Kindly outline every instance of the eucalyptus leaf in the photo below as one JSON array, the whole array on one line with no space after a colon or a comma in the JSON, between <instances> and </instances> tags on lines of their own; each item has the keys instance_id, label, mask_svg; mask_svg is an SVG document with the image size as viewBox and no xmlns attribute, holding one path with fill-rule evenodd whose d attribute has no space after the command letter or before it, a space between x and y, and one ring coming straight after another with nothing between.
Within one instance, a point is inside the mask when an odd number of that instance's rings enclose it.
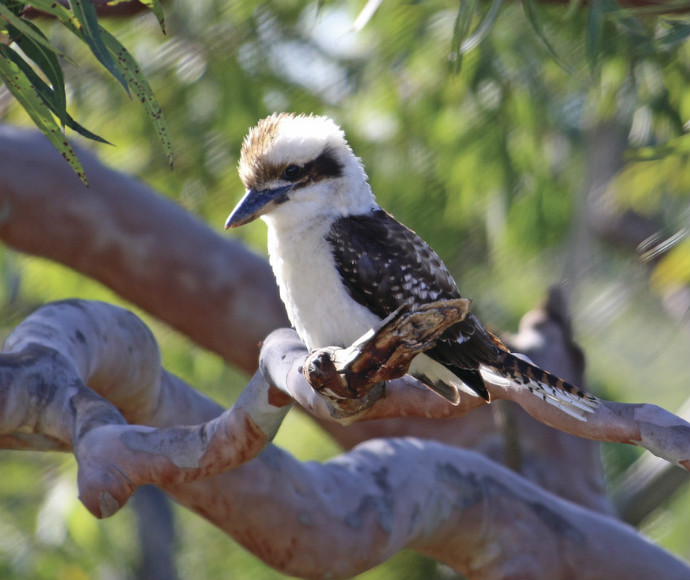
<instances>
[{"instance_id":1,"label":"eucalyptus leaf","mask_svg":"<svg viewBox=\"0 0 690 580\"><path fill-rule=\"evenodd\" d=\"M11 49L4 45L0 45L0 77L5 83L8 89L24 108L39 129L44 134L73 169L84 184L88 186L88 181L80 161L55 120L51 111L28 78L12 59L10 53Z\"/></svg>"},{"instance_id":2,"label":"eucalyptus leaf","mask_svg":"<svg viewBox=\"0 0 690 580\"><path fill-rule=\"evenodd\" d=\"M40 78L28 63L21 58L16 52L10 50L5 53L20 69L26 76L36 90L37 94L42 98L51 111L62 121L62 125L67 127L87 138L97 142L110 145L111 143L77 123L66 111L63 112L64 118L60 116L55 96L55 91Z\"/></svg>"},{"instance_id":3,"label":"eucalyptus leaf","mask_svg":"<svg viewBox=\"0 0 690 580\"><path fill-rule=\"evenodd\" d=\"M505 0L492 0L490 8L472 34L463 41L460 47L460 52L463 54L473 49L481 43L488 35L492 30L504 1Z\"/></svg>"},{"instance_id":4,"label":"eucalyptus leaf","mask_svg":"<svg viewBox=\"0 0 690 580\"><path fill-rule=\"evenodd\" d=\"M150 9L157 19L162 32L166 35L166 31L165 18L163 8L159 0L139 0L141 4L145 5Z\"/></svg>"},{"instance_id":5,"label":"eucalyptus leaf","mask_svg":"<svg viewBox=\"0 0 690 580\"><path fill-rule=\"evenodd\" d=\"M168 160L169 164L172 168L173 160L173 151L168 128L160 105L149 83L138 64L122 44L112 35L102 29L104 43L114 58L119 71L126 80L137 98L142 104L153 124Z\"/></svg>"},{"instance_id":6,"label":"eucalyptus leaf","mask_svg":"<svg viewBox=\"0 0 690 580\"><path fill-rule=\"evenodd\" d=\"M593 0L589 6L586 26L585 41L585 52L590 71L594 71L598 64L601 50L601 43L604 21L604 16L601 0Z\"/></svg>"},{"instance_id":7,"label":"eucalyptus leaf","mask_svg":"<svg viewBox=\"0 0 690 580\"><path fill-rule=\"evenodd\" d=\"M31 59L48 80L52 86L49 102L51 109L64 127L67 119L65 84L63 73L58 58L58 54L49 43L41 31L31 21L25 21L23 28L17 30L18 34L14 36L15 42L26 56ZM32 80L35 86L37 81ZM31 33L21 32L27 30Z\"/></svg>"},{"instance_id":8,"label":"eucalyptus leaf","mask_svg":"<svg viewBox=\"0 0 690 580\"><path fill-rule=\"evenodd\" d=\"M98 16L94 6L89 0L69 0L69 4L76 19L78 20L83 38L90 48L93 54L106 69L118 80L125 90L129 93L129 87L124 77L115 63L103 40L104 29L98 24Z\"/></svg>"},{"instance_id":9,"label":"eucalyptus leaf","mask_svg":"<svg viewBox=\"0 0 690 580\"><path fill-rule=\"evenodd\" d=\"M478 4L477 0L461 0L458 9L454 25L451 47L450 59L452 70L456 75L461 71L463 56L462 46L469 34L476 9Z\"/></svg>"},{"instance_id":10,"label":"eucalyptus leaf","mask_svg":"<svg viewBox=\"0 0 690 580\"><path fill-rule=\"evenodd\" d=\"M83 36L78 19L65 7L59 3L52 0L27 0L27 4L38 10L54 17L69 30L83 40Z\"/></svg>"},{"instance_id":11,"label":"eucalyptus leaf","mask_svg":"<svg viewBox=\"0 0 690 580\"><path fill-rule=\"evenodd\" d=\"M523 8L534 33L547 50L549 54L558 65L565 70L569 70L569 68L562 60L559 56L551 43L546 36L537 13L536 4L536 0L522 0Z\"/></svg>"}]
</instances>

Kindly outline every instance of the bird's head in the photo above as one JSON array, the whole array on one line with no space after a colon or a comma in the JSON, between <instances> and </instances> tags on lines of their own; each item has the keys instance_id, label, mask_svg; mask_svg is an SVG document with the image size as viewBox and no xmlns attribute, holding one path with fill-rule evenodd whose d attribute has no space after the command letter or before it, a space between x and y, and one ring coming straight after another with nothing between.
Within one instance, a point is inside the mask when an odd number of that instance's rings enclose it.
<instances>
[{"instance_id":1,"label":"bird's head","mask_svg":"<svg viewBox=\"0 0 690 580\"><path fill-rule=\"evenodd\" d=\"M225 228L240 226L261 217L270 224L289 226L301 222L364 213L373 207L375 203L361 161L355 156L347 142L343 131L328 117L278 113L261 120L249 133L243 143L238 170L246 192L226 221Z\"/></svg>"}]
</instances>

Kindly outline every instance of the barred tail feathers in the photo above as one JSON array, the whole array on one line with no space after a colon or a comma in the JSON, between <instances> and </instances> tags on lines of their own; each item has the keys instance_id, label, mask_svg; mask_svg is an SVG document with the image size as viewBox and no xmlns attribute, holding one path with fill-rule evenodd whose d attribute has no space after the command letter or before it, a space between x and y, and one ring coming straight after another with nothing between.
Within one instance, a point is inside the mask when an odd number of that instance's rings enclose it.
<instances>
[{"instance_id":1,"label":"barred tail feathers","mask_svg":"<svg viewBox=\"0 0 690 580\"><path fill-rule=\"evenodd\" d=\"M578 420L585 421L587 413L593 413L600 404L597 398L533 364L517 353L503 352L501 358L500 365L482 367L481 372L485 379L490 382L504 381L508 380L519 385L523 385L540 398Z\"/></svg>"}]
</instances>

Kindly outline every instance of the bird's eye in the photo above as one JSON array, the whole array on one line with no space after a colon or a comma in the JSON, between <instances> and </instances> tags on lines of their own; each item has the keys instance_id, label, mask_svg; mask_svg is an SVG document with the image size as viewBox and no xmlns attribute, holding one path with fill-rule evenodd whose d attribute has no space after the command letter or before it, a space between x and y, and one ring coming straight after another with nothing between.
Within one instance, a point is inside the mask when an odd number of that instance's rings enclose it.
<instances>
[{"instance_id":1,"label":"bird's eye","mask_svg":"<svg viewBox=\"0 0 690 580\"><path fill-rule=\"evenodd\" d=\"M283 179L290 181L295 181L303 175L304 169L303 167L296 165L290 165L283 171Z\"/></svg>"}]
</instances>

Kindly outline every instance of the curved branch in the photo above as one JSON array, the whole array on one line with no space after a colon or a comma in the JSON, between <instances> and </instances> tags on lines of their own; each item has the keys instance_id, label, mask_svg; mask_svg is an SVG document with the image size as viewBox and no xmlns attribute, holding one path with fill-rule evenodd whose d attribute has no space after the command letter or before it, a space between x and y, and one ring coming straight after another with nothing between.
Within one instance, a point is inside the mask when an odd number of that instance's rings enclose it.
<instances>
[{"instance_id":1,"label":"curved branch","mask_svg":"<svg viewBox=\"0 0 690 580\"><path fill-rule=\"evenodd\" d=\"M54 448L73 449L79 465L80 497L88 509L98 517L107 517L122 507L137 487L148 483L163 484L180 483L213 475L232 469L259 454L274 435L290 407L287 398L271 396L271 389L257 373L232 409L200 425L187 427L177 426L160 429L127 424L124 413L130 421L153 424L164 422L173 400L181 423L196 416L211 415L216 410L204 396L190 396L191 390L161 368L157 344L147 327L130 312L105 303L71 300L47 305L28 317L7 339L1 359L3 395L0 420L1 441L7 448L26 447L33 438L42 449L44 439L54 442Z\"/></svg>"},{"instance_id":2,"label":"curved branch","mask_svg":"<svg viewBox=\"0 0 690 580\"><path fill-rule=\"evenodd\" d=\"M13 248L54 260L102 283L117 293L191 337L194 341L248 372L254 372L257 362L258 344L269 331L288 323L270 268L265 260L250 252L235 240L220 236L195 217L134 179L104 166L89 152L80 149L79 155L91 185L86 188L41 133L0 125L0 157L3 161L0 177L0 239ZM180 306L194 304L194 314Z\"/></svg>"},{"instance_id":3,"label":"curved branch","mask_svg":"<svg viewBox=\"0 0 690 580\"><path fill-rule=\"evenodd\" d=\"M256 368L256 345L265 331L286 323L268 265L236 244L218 236L182 210L159 198L136 181L102 167L91 155L83 154L93 183L86 191L40 134L0 127L0 151L5 162L0 177L0 238L19 249L49 257L100 280L246 370ZM172 485L178 475L168 479L166 488L182 503L204 515L272 564L288 571L300 568L295 562L284 563L285 553L267 548L271 533L254 522L238 521L262 515L261 508L275 510L267 522L294 514L294 522L302 512L285 512L280 503L266 503L268 495L287 503L312 475L291 458L269 445L267 454L229 473L200 482ZM378 434L420 433L442 440L477 444L477 432L465 416L462 421L429 422L412 417L445 417L462 412L404 378L387 385L385 406L378 405L375 413L390 420L358 423L345 430L332 421L332 408L312 390L297 382L292 388L296 397L328 420L339 440L353 443ZM113 352L109 371L89 377L89 387L106 388L107 397L116 400L128 421L162 427L208 421L222 412L218 406L164 371L149 372L148 388L139 388L140 403L129 404L131 396L120 392L137 381L119 383L123 350ZM16 448L69 449L68 429L60 427L57 435L48 433L45 420L28 422L15 431L5 429L6 418L28 417L37 412L15 413L11 409L33 408L42 398L33 386L33 399L10 398L1 411L0 445ZM270 337L263 350L276 349L296 368L303 365L306 352L294 333L281 331ZM264 477L270 483L273 472L256 467L264 461L299 474L289 486L257 489L255 483ZM69 401L58 396L51 399L51 410L44 413L53 421L71 408ZM267 391L275 405L287 405L290 400L276 391ZM192 303L204 306L193 317L179 305ZM47 365L32 376L59 376ZM374 565L381 554L372 548L372 555L361 566ZM265 311L253 307L257 300L274 306ZM243 501L260 501L265 507L239 505ZM327 550L324 557L336 560L343 557ZM485 404L478 400L463 407L467 410ZM196 284L195 280L211 281L212 289ZM66 333L80 349L77 333ZM159 462L166 470L170 460L162 457ZM97 358L98 349L83 359ZM622 424L635 427L629 416ZM219 493L219 485L234 497ZM115 427L123 421L113 414ZM149 364L155 351L147 351ZM52 328L59 335L59 323ZM270 545L282 546L282 539ZM94 422L95 427L111 427ZM489 414L474 412L473 417Z\"/></svg>"},{"instance_id":4,"label":"curved branch","mask_svg":"<svg viewBox=\"0 0 690 580\"><path fill-rule=\"evenodd\" d=\"M545 424L583 438L638 445L674 464L690 470L690 424L660 407L647 404L624 404L601 400L598 408L581 422L548 404L520 384L486 384L492 400L509 400L518 404L534 418ZM343 419L347 424L353 420L351 409L342 410L338 406L341 402L329 397L327 406L314 400L312 386L306 381L302 369L309 358L313 358L290 331L281 330L275 332L266 339L262 350L261 367L268 381L297 400L304 407L321 418ZM355 420L371 420L394 416L441 417L461 416L485 402L475 397L462 397L458 406L452 406L425 388L409 389L415 383L411 377L389 383L385 391L379 390L375 401L369 399L359 410ZM361 383L352 368L339 369L348 374L347 383ZM331 358L337 360L339 355L333 354ZM348 350L331 348L331 351ZM357 344L361 346L363 338ZM342 358L349 358L345 353Z\"/></svg>"},{"instance_id":5,"label":"curved branch","mask_svg":"<svg viewBox=\"0 0 690 580\"><path fill-rule=\"evenodd\" d=\"M155 480L181 504L202 514L267 562L288 574L309 578L348 577L376 565L406 546L444 561L469 578L494 577L594 578L607 576L685 578L690 570L685 564L641 538L630 528L553 496L473 452L411 438L372 441L325 464L301 463L272 445L250 462L271 438L291 402L256 375L233 409L200 426L157 429L127 424L114 407L83 384L88 379L131 413L130 395L149 411L137 413L140 420L162 421L165 411L169 375L162 370L153 338L137 318L123 310L103 303L71 301L45 306L16 328L0 361L4 407L0 420L0 433L46 435L66 449L73 445L79 468L80 495L85 504L98 516L111 515L140 484ZM204 415L213 412L205 396L187 394L187 408L177 407L179 415ZM178 381L172 392L193 390ZM108 353L116 353L121 365L115 367ZM62 320L67 331L59 335ZM157 400L163 411L150 404ZM106 375L117 381L101 381Z\"/></svg>"}]
</instances>

